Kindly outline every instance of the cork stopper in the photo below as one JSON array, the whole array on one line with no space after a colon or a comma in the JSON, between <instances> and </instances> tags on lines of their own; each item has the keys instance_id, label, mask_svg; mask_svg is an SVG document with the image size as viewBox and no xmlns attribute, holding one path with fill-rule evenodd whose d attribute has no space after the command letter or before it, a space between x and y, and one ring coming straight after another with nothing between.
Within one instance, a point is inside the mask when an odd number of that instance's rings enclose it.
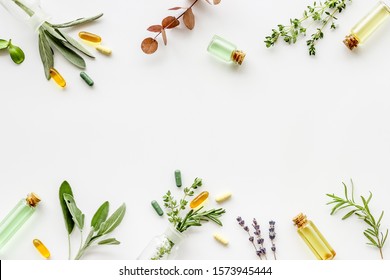
<instances>
[{"instance_id":1,"label":"cork stopper","mask_svg":"<svg viewBox=\"0 0 390 280\"><path fill-rule=\"evenodd\" d=\"M295 225L299 228L303 226L307 223L307 219L306 215L302 214L304 213L300 213L295 217L294 216L293 221Z\"/></svg>"},{"instance_id":2,"label":"cork stopper","mask_svg":"<svg viewBox=\"0 0 390 280\"><path fill-rule=\"evenodd\" d=\"M237 64L241 65L246 55L244 52L237 50L236 50L232 52L232 56L231 57L233 62L235 62Z\"/></svg>"},{"instance_id":3,"label":"cork stopper","mask_svg":"<svg viewBox=\"0 0 390 280\"><path fill-rule=\"evenodd\" d=\"M343 41L344 44L351 50L352 50L358 46L359 42L355 35L351 34L347 36L346 36L344 40Z\"/></svg>"},{"instance_id":4,"label":"cork stopper","mask_svg":"<svg viewBox=\"0 0 390 280\"><path fill-rule=\"evenodd\" d=\"M39 203L41 200L38 195L32 192L33 193L28 194L26 200L27 204L32 207L36 207Z\"/></svg>"}]
</instances>

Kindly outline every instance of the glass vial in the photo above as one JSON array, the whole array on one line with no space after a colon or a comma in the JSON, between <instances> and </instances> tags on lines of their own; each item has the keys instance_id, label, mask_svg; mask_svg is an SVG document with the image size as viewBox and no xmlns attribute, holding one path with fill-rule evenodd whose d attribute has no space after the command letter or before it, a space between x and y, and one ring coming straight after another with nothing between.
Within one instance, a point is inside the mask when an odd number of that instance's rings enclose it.
<instances>
[{"instance_id":1,"label":"glass vial","mask_svg":"<svg viewBox=\"0 0 390 280\"><path fill-rule=\"evenodd\" d=\"M298 227L297 231L298 233L318 259L321 260L330 260L335 257L336 253L324 237L319 231L312 221L307 220L307 216L301 213L293 219L294 224Z\"/></svg>"},{"instance_id":2,"label":"glass vial","mask_svg":"<svg viewBox=\"0 0 390 280\"><path fill-rule=\"evenodd\" d=\"M351 51L361 43L364 43L369 36L387 19L389 18L390 14L390 8L387 4L383 3L385 2L379 1L376 6L351 29L350 35L346 36L345 40L343 42Z\"/></svg>"},{"instance_id":3,"label":"glass vial","mask_svg":"<svg viewBox=\"0 0 390 280\"><path fill-rule=\"evenodd\" d=\"M244 59L246 54L239 50L238 51L236 46L228 41L216 35L212 38L212 39L207 49L208 52L222 60L226 62L233 62L237 64L241 65Z\"/></svg>"},{"instance_id":4,"label":"glass vial","mask_svg":"<svg viewBox=\"0 0 390 280\"><path fill-rule=\"evenodd\" d=\"M137 259L140 260L161 260L174 259L178 252L180 248L180 243L186 235L178 231L173 227L169 226L164 233L158 236L154 237L151 241L139 256Z\"/></svg>"},{"instance_id":5,"label":"glass vial","mask_svg":"<svg viewBox=\"0 0 390 280\"><path fill-rule=\"evenodd\" d=\"M36 208L40 201L40 199L35 193L29 193L26 199L21 199L16 205L0 223L0 249L7 243L22 226L31 216L35 212Z\"/></svg>"}]
</instances>

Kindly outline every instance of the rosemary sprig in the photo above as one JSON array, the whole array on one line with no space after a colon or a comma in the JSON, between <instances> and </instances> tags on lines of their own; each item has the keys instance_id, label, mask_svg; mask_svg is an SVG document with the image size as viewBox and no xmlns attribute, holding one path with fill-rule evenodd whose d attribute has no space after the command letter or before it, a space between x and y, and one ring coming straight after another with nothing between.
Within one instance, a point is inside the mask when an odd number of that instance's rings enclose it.
<instances>
[{"instance_id":1,"label":"rosemary sprig","mask_svg":"<svg viewBox=\"0 0 390 280\"><path fill-rule=\"evenodd\" d=\"M388 234L388 228L385 234L380 230L381 222L384 215L384 211L382 211L380 217L377 219L374 218L369 207L369 203L372 199L372 195L371 191L367 199L366 197L360 196L362 202L361 206L355 202L354 195L354 185L351 179L351 197L348 196L348 191L347 187L345 183L343 183L344 189L344 198L342 198L333 194L325 194L333 200L326 204L335 204L330 214L332 215L340 210L348 208L352 209L346 214L341 218L344 220L354 215L365 222L368 226L368 228L364 230L363 234L367 238L369 242L367 244L378 248L380 253L381 258L383 259L383 253L382 249L386 241Z\"/></svg>"},{"instance_id":2,"label":"rosemary sprig","mask_svg":"<svg viewBox=\"0 0 390 280\"><path fill-rule=\"evenodd\" d=\"M337 20L336 14L338 14L345 10L347 2L351 2L353 0L328 0L324 2L315 2L305 10L304 9L303 16L299 19L290 19L290 25L285 25L279 24L276 29L272 29L272 34L265 37L265 43L267 48L273 46L281 36L285 42L289 44L295 44L299 36L306 36L306 33L313 23L318 23L319 27L316 28L314 33L312 33L306 43L309 51L309 55L316 55L316 43L324 37L324 30L330 23L330 29L336 29L335 21Z\"/></svg>"},{"instance_id":3,"label":"rosemary sprig","mask_svg":"<svg viewBox=\"0 0 390 280\"><path fill-rule=\"evenodd\" d=\"M53 49L55 49L71 63L81 69L86 69L86 63L81 55L84 55L94 59L94 57L90 52L74 39L63 31L59 31L62 29L72 27L91 22L103 16L102 13L92 17L77 19L73 21L60 24L52 24L48 22L44 22L38 29L39 39L39 51L47 80L51 80L50 69L54 67L54 53ZM26 13L30 16L34 16L34 11L32 10L21 2L17 0L11 0Z\"/></svg>"}]
</instances>

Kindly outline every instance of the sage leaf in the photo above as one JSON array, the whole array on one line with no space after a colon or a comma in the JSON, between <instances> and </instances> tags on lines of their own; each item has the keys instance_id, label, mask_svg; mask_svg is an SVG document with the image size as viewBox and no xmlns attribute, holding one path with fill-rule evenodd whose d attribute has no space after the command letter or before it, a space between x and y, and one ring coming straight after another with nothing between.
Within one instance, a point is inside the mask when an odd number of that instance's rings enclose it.
<instances>
[{"instance_id":1,"label":"sage leaf","mask_svg":"<svg viewBox=\"0 0 390 280\"><path fill-rule=\"evenodd\" d=\"M65 33L62 33L60 30L56 29L56 32L62 36L66 41L67 43L79 51L92 58L95 58L92 54L77 41L70 36ZM64 42L62 43L66 45L66 43Z\"/></svg>"},{"instance_id":2,"label":"sage leaf","mask_svg":"<svg viewBox=\"0 0 390 280\"><path fill-rule=\"evenodd\" d=\"M120 243L119 241L114 238L110 238L108 239L102 240L98 242L98 245L119 245Z\"/></svg>"},{"instance_id":3,"label":"sage leaf","mask_svg":"<svg viewBox=\"0 0 390 280\"><path fill-rule=\"evenodd\" d=\"M51 33L46 32L47 37L49 41L66 59L77 67L82 69L86 69L86 64L83 58L71 49L67 47L63 44L61 40L59 40L50 34Z\"/></svg>"},{"instance_id":4,"label":"sage leaf","mask_svg":"<svg viewBox=\"0 0 390 280\"><path fill-rule=\"evenodd\" d=\"M39 33L39 51L42 63L43 63L45 75L48 81L51 77L50 74L50 69L54 67L54 63L53 52L48 41L44 32L44 31L40 30ZM63 200L63 195L60 194L60 200ZM66 203L65 206L66 208Z\"/></svg>"},{"instance_id":5,"label":"sage leaf","mask_svg":"<svg viewBox=\"0 0 390 280\"><path fill-rule=\"evenodd\" d=\"M82 231L84 227L84 222L85 216L82 212L77 206L73 197L74 196L65 193L64 195L64 199L72 217L73 221L74 221L76 226Z\"/></svg>"},{"instance_id":6,"label":"sage leaf","mask_svg":"<svg viewBox=\"0 0 390 280\"><path fill-rule=\"evenodd\" d=\"M105 222L101 224L101 226L99 230L99 232L101 235L110 233L111 232L120 224L123 219L124 215L125 215L126 207L125 203L123 203Z\"/></svg>"},{"instance_id":7,"label":"sage leaf","mask_svg":"<svg viewBox=\"0 0 390 280\"><path fill-rule=\"evenodd\" d=\"M97 15L92 17L84 18L80 18L66 23L60 24L52 24L51 26L54 28L66 28L75 26L83 24L90 22L91 22L98 19L103 16L103 13L101 13Z\"/></svg>"},{"instance_id":8,"label":"sage leaf","mask_svg":"<svg viewBox=\"0 0 390 280\"><path fill-rule=\"evenodd\" d=\"M21 64L24 60L25 59L25 55L23 51L20 47L14 45L9 42L8 51L12 60L17 64Z\"/></svg>"},{"instance_id":9,"label":"sage leaf","mask_svg":"<svg viewBox=\"0 0 390 280\"><path fill-rule=\"evenodd\" d=\"M53 27L47 24L43 24L41 28L47 33L48 33L57 39L61 41L65 41L65 38L63 37L57 32L56 31Z\"/></svg>"},{"instance_id":10,"label":"sage leaf","mask_svg":"<svg viewBox=\"0 0 390 280\"><path fill-rule=\"evenodd\" d=\"M93 227L95 231L99 230L100 227L103 222L106 221L108 215L109 209L109 202L107 201L100 206L94 215L91 221L91 227Z\"/></svg>"},{"instance_id":11,"label":"sage leaf","mask_svg":"<svg viewBox=\"0 0 390 280\"><path fill-rule=\"evenodd\" d=\"M8 47L9 43L9 41L2 39L0 39L0 50L5 49Z\"/></svg>"},{"instance_id":12,"label":"sage leaf","mask_svg":"<svg viewBox=\"0 0 390 280\"><path fill-rule=\"evenodd\" d=\"M59 191L59 197L60 203L62 210L66 228L67 229L68 235L72 233L74 226L74 222L72 218L72 216L67 206L64 198L64 194L67 194L73 196L73 193L71 188L68 182L64 181L61 185Z\"/></svg>"}]
</instances>

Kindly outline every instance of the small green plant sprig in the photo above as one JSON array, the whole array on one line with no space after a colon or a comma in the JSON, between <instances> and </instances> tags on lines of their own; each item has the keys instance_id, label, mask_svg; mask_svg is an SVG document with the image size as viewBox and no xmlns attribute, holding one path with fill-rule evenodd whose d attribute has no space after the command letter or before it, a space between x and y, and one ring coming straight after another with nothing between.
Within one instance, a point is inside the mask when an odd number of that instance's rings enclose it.
<instances>
[{"instance_id":1,"label":"small green plant sprig","mask_svg":"<svg viewBox=\"0 0 390 280\"><path fill-rule=\"evenodd\" d=\"M39 37L39 51L42 63L43 63L44 71L47 80L51 80L50 69L54 67L54 53L53 49L55 49L71 63L81 69L86 69L86 63L81 55L85 55L91 58L95 57L77 41L65 32L60 30L67 28L73 27L94 21L103 16L103 14L99 14L93 17L76 19L76 20L60 24L52 24L48 22L44 22L38 29ZM31 17L35 12L21 2L17 0L11 0Z\"/></svg>"},{"instance_id":2,"label":"small green plant sprig","mask_svg":"<svg viewBox=\"0 0 390 280\"><path fill-rule=\"evenodd\" d=\"M0 39L0 51L3 50L7 50L11 58L15 64L20 64L24 61L25 57L25 55L22 49L19 47L13 44L12 45L11 39L9 40Z\"/></svg>"},{"instance_id":3,"label":"small green plant sprig","mask_svg":"<svg viewBox=\"0 0 390 280\"><path fill-rule=\"evenodd\" d=\"M333 200L326 204L335 204L332 209L330 214L332 215L341 210L347 208L353 208L349 212L342 217L342 221L354 215L365 222L368 226L368 228L364 230L363 234L368 240L368 245L376 247L379 249L381 258L383 259L383 253L382 249L386 241L388 234L388 228L385 234L380 230L381 222L384 215L384 211L382 211L380 217L377 219L374 218L369 207L369 203L372 197L371 191L368 198L361 196L362 205L356 204L354 197L354 185L351 179L351 196L348 196L348 189L345 183L343 183L344 189L344 198L342 198L333 194L325 194Z\"/></svg>"},{"instance_id":4,"label":"small green plant sprig","mask_svg":"<svg viewBox=\"0 0 390 280\"><path fill-rule=\"evenodd\" d=\"M77 206L74 198L72 190L68 182L64 181L61 185L59 191L59 197L61 206L68 235L68 243L69 253L68 258L71 259L71 247L70 236L75 226L80 230L80 247L74 259L79 261L88 248L89 248L93 245L118 245L121 243L114 238L102 238L104 237L116 229L122 221L126 210L126 206L124 203L108 218L109 208L109 202L105 201L98 209L95 213L90 224L91 230L83 243L83 235L85 223L85 216Z\"/></svg>"},{"instance_id":5,"label":"small green plant sprig","mask_svg":"<svg viewBox=\"0 0 390 280\"><path fill-rule=\"evenodd\" d=\"M303 16L299 19L290 19L290 25L285 25L279 24L276 29L272 29L272 34L265 37L265 43L267 48L273 46L281 36L285 42L289 44L295 44L299 36L306 36L307 30L311 27L313 23L318 23L319 25L315 30L315 32L311 34L309 39L306 42L310 56L316 54L316 43L324 37L324 30L330 23L330 29L336 29L336 25L335 22L337 19L336 15L345 10L347 6L347 2L351 2L353 0L328 0L323 2L314 2L312 6L307 6L307 9L303 12Z\"/></svg>"},{"instance_id":6,"label":"small green plant sprig","mask_svg":"<svg viewBox=\"0 0 390 280\"><path fill-rule=\"evenodd\" d=\"M219 218L226 212L223 208L216 209L212 209L207 211L201 211L204 207L200 207L196 210L192 209L186 214L184 218L180 215L182 210L185 210L188 203L187 198L194 196L195 192L198 188L202 186L202 179L196 177L191 187L187 187L183 189L184 194L182 198L179 203L177 201L172 195L170 191L169 191L163 196L164 206L167 210L168 219L179 232L183 232L187 230L190 226L201 226L203 222L207 221L211 221L221 226L223 225Z\"/></svg>"}]
</instances>

